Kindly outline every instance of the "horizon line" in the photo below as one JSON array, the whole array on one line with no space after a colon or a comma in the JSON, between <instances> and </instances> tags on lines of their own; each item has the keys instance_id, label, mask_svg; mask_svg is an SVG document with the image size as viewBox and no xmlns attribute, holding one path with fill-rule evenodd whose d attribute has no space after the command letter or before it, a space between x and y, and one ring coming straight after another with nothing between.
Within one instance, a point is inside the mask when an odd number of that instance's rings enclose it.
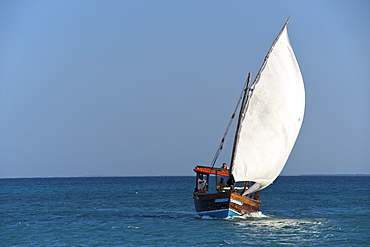
<instances>
[{"instance_id":1,"label":"horizon line","mask_svg":"<svg viewBox=\"0 0 370 247\"><path fill-rule=\"evenodd\" d=\"M109 175L105 176L99 175L94 175L90 176L42 176L22 177L0 177L0 179L40 179L61 178L118 178L137 177L193 177L193 175L131 175L113 176ZM370 176L370 174L362 173L357 173L355 174L350 173L346 174L310 174L290 175L280 175L277 177L293 177L312 176Z\"/></svg>"}]
</instances>

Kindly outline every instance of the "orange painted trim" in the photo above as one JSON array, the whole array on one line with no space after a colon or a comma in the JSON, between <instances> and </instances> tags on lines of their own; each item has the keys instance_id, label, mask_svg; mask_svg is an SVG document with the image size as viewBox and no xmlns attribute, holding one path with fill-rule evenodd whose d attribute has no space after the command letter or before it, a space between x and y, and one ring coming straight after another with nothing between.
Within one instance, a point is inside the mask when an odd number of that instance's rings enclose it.
<instances>
[{"instance_id":1,"label":"orange painted trim","mask_svg":"<svg viewBox=\"0 0 370 247\"><path fill-rule=\"evenodd\" d=\"M212 174L227 177L229 176L229 171L227 169L217 168L207 167L201 166L197 166L194 168L194 172L199 172L205 174Z\"/></svg>"}]
</instances>

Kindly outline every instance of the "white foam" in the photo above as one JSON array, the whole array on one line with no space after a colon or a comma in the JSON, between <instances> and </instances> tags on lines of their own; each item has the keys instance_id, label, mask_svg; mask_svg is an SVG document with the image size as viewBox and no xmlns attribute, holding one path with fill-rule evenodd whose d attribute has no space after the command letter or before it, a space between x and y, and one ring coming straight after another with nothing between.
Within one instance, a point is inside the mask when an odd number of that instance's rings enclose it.
<instances>
[{"instance_id":1,"label":"white foam","mask_svg":"<svg viewBox=\"0 0 370 247\"><path fill-rule=\"evenodd\" d=\"M255 212L245 215L247 217L262 218L267 217L269 216L264 215L262 212L258 211L256 212Z\"/></svg>"},{"instance_id":2,"label":"white foam","mask_svg":"<svg viewBox=\"0 0 370 247\"><path fill-rule=\"evenodd\" d=\"M130 229L139 229L139 227L135 226L128 226L125 228Z\"/></svg>"},{"instance_id":3,"label":"white foam","mask_svg":"<svg viewBox=\"0 0 370 247\"><path fill-rule=\"evenodd\" d=\"M255 212L248 214L240 216L229 216L224 219L230 220L235 219L243 219L260 218L269 218L269 216L264 215L262 212L258 211L259 212ZM220 219L219 217L215 217L207 215L200 216L201 218L202 219L209 220L216 219Z\"/></svg>"},{"instance_id":4,"label":"white foam","mask_svg":"<svg viewBox=\"0 0 370 247\"><path fill-rule=\"evenodd\" d=\"M202 218L200 219L212 220L210 219L214 219L216 218L211 216L205 215L200 217Z\"/></svg>"},{"instance_id":5,"label":"white foam","mask_svg":"<svg viewBox=\"0 0 370 247\"><path fill-rule=\"evenodd\" d=\"M225 219L243 219L260 218L268 218L269 216L264 215L262 212L258 211L259 212L255 212L248 214L247 214L240 216L234 216L228 217Z\"/></svg>"}]
</instances>

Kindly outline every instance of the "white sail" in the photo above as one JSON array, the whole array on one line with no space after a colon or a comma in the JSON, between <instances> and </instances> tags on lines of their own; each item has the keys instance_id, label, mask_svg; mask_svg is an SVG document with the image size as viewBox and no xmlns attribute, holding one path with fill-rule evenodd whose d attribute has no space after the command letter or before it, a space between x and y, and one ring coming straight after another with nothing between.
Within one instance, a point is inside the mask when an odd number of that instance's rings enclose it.
<instances>
[{"instance_id":1,"label":"white sail","mask_svg":"<svg viewBox=\"0 0 370 247\"><path fill-rule=\"evenodd\" d=\"M259 189L265 188L275 180L282 170L288 158L296 140L302 124L304 114L305 102L305 96L303 80L299 67L289 40L286 25L285 25L276 42L272 47L267 62L262 69L262 72L253 90L247 106L247 110L243 117L239 131L239 138L236 146L232 171L235 181L253 181L261 185Z\"/></svg>"}]
</instances>

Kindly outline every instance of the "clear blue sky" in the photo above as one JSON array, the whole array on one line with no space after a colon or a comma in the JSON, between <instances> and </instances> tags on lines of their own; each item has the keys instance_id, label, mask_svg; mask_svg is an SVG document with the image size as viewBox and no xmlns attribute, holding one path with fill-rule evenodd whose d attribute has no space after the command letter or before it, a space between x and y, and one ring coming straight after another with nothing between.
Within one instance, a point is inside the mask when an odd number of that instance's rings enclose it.
<instances>
[{"instance_id":1,"label":"clear blue sky","mask_svg":"<svg viewBox=\"0 0 370 247\"><path fill-rule=\"evenodd\" d=\"M306 92L306 109L304 122L297 142L282 174L287 175L314 174L370 174L370 1L209 1L21 1L3 1L0 7L0 178L13 177L86 176L192 175L195 164L209 165L213 157L248 73L256 74L269 48L288 16L292 15L288 28L290 38L304 77ZM227 148L219 159L218 165L225 161L229 163L229 155Z\"/></svg>"}]
</instances>

